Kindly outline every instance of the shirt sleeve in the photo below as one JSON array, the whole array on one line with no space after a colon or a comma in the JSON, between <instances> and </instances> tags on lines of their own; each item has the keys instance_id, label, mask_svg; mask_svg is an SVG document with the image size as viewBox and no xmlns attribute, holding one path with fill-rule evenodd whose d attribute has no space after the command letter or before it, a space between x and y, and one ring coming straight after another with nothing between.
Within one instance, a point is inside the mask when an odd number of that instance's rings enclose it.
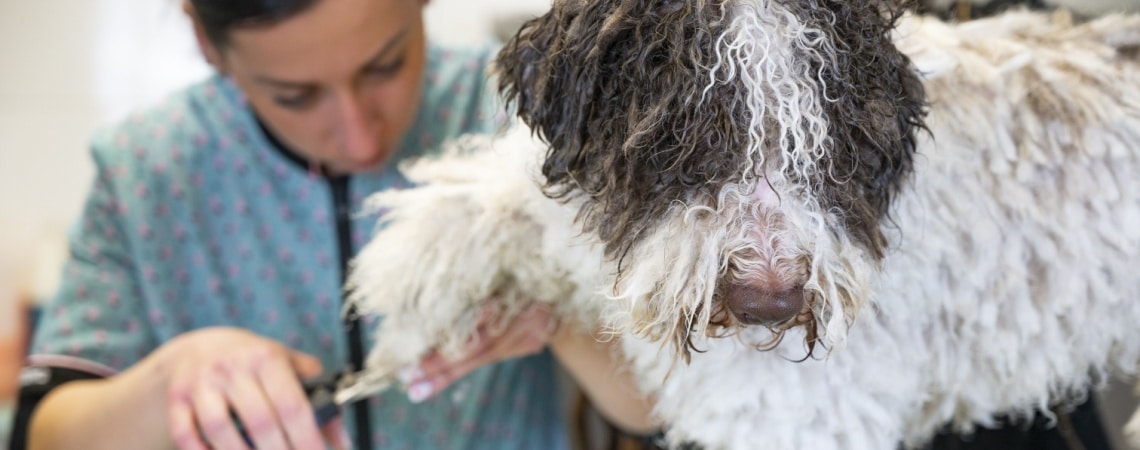
<instances>
[{"instance_id":1,"label":"shirt sleeve","mask_svg":"<svg viewBox=\"0 0 1140 450\"><path fill-rule=\"evenodd\" d=\"M138 269L132 257L130 236L125 204L118 200L117 183L127 172L124 165L106 163L111 159L97 149L92 152L97 172L79 221L73 226L69 238L69 255L57 292L44 306L33 336L32 353L39 356L52 355L80 358L118 370L129 367L158 346L147 315L150 310L141 295L138 283Z\"/></svg>"}]
</instances>

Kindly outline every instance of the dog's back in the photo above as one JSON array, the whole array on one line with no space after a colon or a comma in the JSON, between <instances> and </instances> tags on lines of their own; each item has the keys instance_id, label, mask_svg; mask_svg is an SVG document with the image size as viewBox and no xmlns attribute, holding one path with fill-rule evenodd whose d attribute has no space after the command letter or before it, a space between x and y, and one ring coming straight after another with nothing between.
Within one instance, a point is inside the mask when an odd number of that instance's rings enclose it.
<instances>
[{"instance_id":1,"label":"dog's back","mask_svg":"<svg viewBox=\"0 0 1140 450\"><path fill-rule=\"evenodd\" d=\"M898 43L924 73L930 106L929 134L918 149L912 188L896 204L895 251L886 258L876 302L883 314L915 318L905 324L887 321L886 327L920 327L929 355L917 356L914 363L923 365L925 403L908 428L913 440L925 435L944 420L984 424L993 414L1042 408L1080 391L1105 371L1135 372L1140 358L1140 276L1135 272L1140 246L1140 131L1140 16L1112 16L1074 26L1065 14L1013 13L956 26L920 19L906 21L898 31Z\"/></svg>"}]
</instances>

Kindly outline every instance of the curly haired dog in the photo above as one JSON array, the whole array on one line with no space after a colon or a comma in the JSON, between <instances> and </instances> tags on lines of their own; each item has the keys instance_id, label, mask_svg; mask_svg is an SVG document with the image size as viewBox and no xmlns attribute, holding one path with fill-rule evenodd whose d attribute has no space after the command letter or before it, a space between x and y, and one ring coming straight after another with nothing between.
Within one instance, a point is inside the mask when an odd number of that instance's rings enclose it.
<instances>
[{"instance_id":1,"label":"curly haired dog","mask_svg":"<svg viewBox=\"0 0 1140 450\"><path fill-rule=\"evenodd\" d=\"M1076 25L1063 14L1013 13L954 26L907 14L887 0L556 0L550 12L527 23L499 55L497 74L502 92L524 124L496 138L470 137L445 154L403 167L416 188L374 195L369 209L386 212L375 236L356 261L349 285L361 313L385 315L365 375L340 393L346 397L388 386L395 372L435 347L452 354L464 346L486 301L500 307L504 320L533 301L548 302L559 317L574 318L618 335L629 365L669 430L670 443L693 442L708 448L825 449L888 449L920 446L948 421L964 432L1004 414L1027 416L1073 399L1112 373L1135 374L1140 359L1140 67L1140 17L1112 16Z\"/></svg>"}]
</instances>

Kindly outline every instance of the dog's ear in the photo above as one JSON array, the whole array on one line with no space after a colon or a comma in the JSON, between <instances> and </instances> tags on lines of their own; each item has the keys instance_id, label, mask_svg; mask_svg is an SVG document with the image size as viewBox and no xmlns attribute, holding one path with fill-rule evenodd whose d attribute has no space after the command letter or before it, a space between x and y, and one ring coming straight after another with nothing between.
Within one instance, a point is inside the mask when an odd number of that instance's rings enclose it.
<instances>
[{"instance_id":1,"label":"dog's ear","mask_svg":"<svg viewBox=\"0 0 1140 450\"><path fill-rule=\"evenodd\" d=\"M514 107L517 115L552 146L543 165L547 194L557 197L583 193L587 196L579 216L585 231L597 234L611 257L623 253L638 241L674 202L699 192L713 194L745 165L748 156L737 150L746 146L748 123L742 102L732 101L745 95L739 82L711 83L708 69L716 64L717 42L727 25L728 13L723 0L556 0L548 13L526 23L500 53L495 64L501 92Z\"/></svg>"},{"instance_id":2,"label":"dog's ear","mask_svg":"<svg viewBox=\"0 0 1140 450\"><path fill-rule=\"evenodd\" d=\"M558 88L565 88L568 82L552 74L565 72L566 56L551 54L561 47L562 35L567 25L565 16L573 13L565 10L575 6L571 2L556 1L554 7L547 13L524 23L515 35L498 54L494 66L499 84L499 89L505 100L514 107L515 113L545 139L549 136L559 136L558 125L552 119L557 114L549 109L551 105L568 105L567 98ZM556 89L551 89L548 85L554 83Z\"/></svg>"},{"instance_id":3,"label":"dog's ear","mask_svg":"<svg viewBox=\"0 0 1140 450\"><path fill-rule=\"evenodd\" d=\"M616 38L630 38L629 29L637 25L633 21L649 23L656 18L683 13L687 0L626 0L604 1L578 0L555 0L549 12L526 22L498 54L495 66L500 92L506 100L514 105L516 114L545 139L578 138L577 133L567 132L581 129L597 93L597 78L603 71L603 58L612 59L622 42L612 42ZM626 45L638 45L627 41Z\"/></svg>"}]
</instances>

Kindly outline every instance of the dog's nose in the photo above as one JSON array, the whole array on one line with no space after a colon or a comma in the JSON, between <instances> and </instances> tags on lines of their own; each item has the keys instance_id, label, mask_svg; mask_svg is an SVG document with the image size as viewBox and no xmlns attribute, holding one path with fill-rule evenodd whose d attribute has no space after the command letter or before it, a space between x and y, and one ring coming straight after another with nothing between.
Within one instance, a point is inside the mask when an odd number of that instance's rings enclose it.
<instances>
[{"instance_id":1,"label":"dog's nose","mask_svg":"<svg viewBox=\"0 0 1140 450\"><path fill-rule=\"evenodd\" d=\"M792 319L802 311L804 304L804 294L801 286L786 290L776 292L759 289L743 284L732 284L728 289L726 301L729 309L740 322L750 325L776 326Z\"/></svg>"}]
</instances>

